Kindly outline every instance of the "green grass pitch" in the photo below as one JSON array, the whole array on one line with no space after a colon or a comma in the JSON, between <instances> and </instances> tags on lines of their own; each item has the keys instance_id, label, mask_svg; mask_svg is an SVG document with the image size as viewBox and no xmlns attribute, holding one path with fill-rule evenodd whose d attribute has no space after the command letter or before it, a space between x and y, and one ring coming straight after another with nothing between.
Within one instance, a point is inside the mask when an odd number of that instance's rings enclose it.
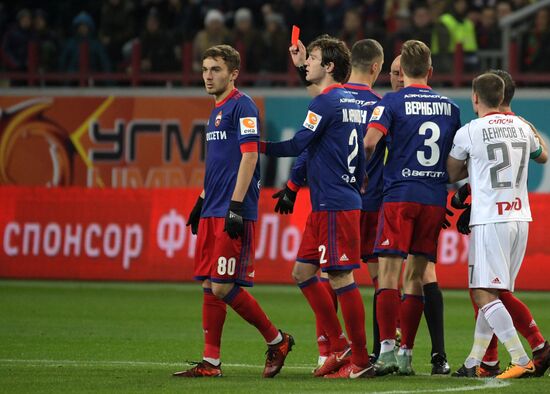
<instances>
[{"instance_id":1,"label":"green grass pitch","mask_svg":"<svg viewBox=\"0 0 550 394\"><path fill-rule=\"evenodd\" d=\"M212 379L190 379L172 378L171 373L186 367L185 360L200 360L202 347L201 310L202 291L197 284L12 281L2 280L0 286L0 393L145 392L209 393L244 392L264 393L339 392L415 393L484 391L497 393L545 393L550 389L550 377L502 382L486 379L463 379L430 376L429 336L423 319L416 341L413 365L417 373L414 377L391 376L369 380L346 381L312 378L311 371L317 359L313 315L297 287L256 285L251 291L277 326L291 333L297 341L281 373L274 379L267 380L260 377L264 361L266 347L259 333L229 309L222 342L223 377ZM447 356L454 371L461 365L471 346L474 322L472 308L466 291L444 291ZM543 333L550 336L550 293L532 293L518 294L532 311ZM367 337L371 348L371 320L372 288L361 288L367 311ZM501 348L501 363L507 364L509 359Z\"/></svg>"}]
</instances>

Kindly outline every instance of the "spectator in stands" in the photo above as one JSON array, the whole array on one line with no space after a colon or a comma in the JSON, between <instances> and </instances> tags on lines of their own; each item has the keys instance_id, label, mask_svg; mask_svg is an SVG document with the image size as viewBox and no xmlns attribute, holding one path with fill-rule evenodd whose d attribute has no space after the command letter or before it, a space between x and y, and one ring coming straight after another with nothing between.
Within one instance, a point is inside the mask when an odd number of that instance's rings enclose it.
<instances>
[{"instance_id":1,"label":"spectator in stands","mask_svg":"<svg viewBox=\"0 0 550 394\"><path fill-rule=\"evenodd\" d=\"M500 49L501 45L501 31L498 24L496 13L496 9L492 7L485 7L482 11L480 24L476 26L477 41L478 43L479 49L488 50Z\"/></svg>"},{"instance_id":2,"label":"spectator in stands","mask_svg":"<svg viewBox=\"0 0 550 394\"><path fill-rule=\"evenodd\" d=\"M496 5L497 20L500 20L506 16L512 13L512 8L511 4L507 1L499 1Z\"/></svg>"},{"instance_id":3,"label":"spectator in stands","mask_svg":"<svg viewBox=\"0 0 550 394\"><path fill-rule=\"evenodd\" d=\"M218 9L210 9L207 13L204 19L204 29L198 32L193 43L193 70L196 72L200 72L202 68L202 54L210 47L220 44L230 44L231 42L230 34L225 27L223 14Z\"/></svg>"},{"instance_id":4,"label":"spectator in stands","mask_svg":"<svg viewBox=\"0 0 550 394\"><path fill-rule=\"evenodd\" d=\"M99 39L104 46L112 63L117 66L122 60L122 46L130 39L134 36L134 6L132 0L104 0L103 5L101 9L101 13L99 29Z\"/></svg>"},{"instance_id":5,"label":"spectator in stands","mask_svg":"<svg viewBox=\"0 0 550 394\"><path fill-rule=\"evenodd\" d=\"M34 10L33 21L33 34L32 36L37 45L38 55L38 69L41 71L53 71L57 70L57 65L59 57L59 49L60 45L58 37L48 24L46 12L41 9Z\"/></svg>"},{"instance_id":6,"label":"spectator in stands","mask_svg":"<svg viewBox=\"0 0 550 394\"><path fill-rule=\"evenodd\" d=\"M534 22L531 29L526 34L523 38L524 58L524 71L543 72L550 72L550 47L549 43L550 39L550 8L542 8L537 11L535 15Z\"/></svg>"},{"instance_id":7,"label":"spectator in stands","mask_svg":"<svg viewBox=\"0 0 550 394\"><path fill-rule=\"evenodd\" d=\"M355 42L361 39L365 39L365 36L360 13L354 8L352 8L347 10L344 16L343 23L342 27L338 35L341 40L345 42L349 49L351 48Z\"/></svg>"},{"instance_id":8,"label":"spectator in stands","mask_svg":"<svg viewBox=\"0 0 550 394\"><path fill-rule=\"evenodd\" d=\"M32 17L31 12L27 9L21 9L16 16L17 22L12 28L8 30L4 37L2 45L2 56L4 65L8 70L17 71L24 71L27 69L28 51L28 45L32 36L32 31L31 27L32 23Z\"/></svg>"},{"instance_id":9,"label":"spectator in stands","mask_svg":"<svg viewBox=\"0 0 550 394\"><path fill-rule=\"evenodd\" d=\"M232 40L235 48L238 50L241 56L241 72L256 73L260 70L262 62L262 55L264 52L263 45L264 43L260 33L254 28L252 12L247 8L238 8L234 15L234 27Z\"/></svg>"},{"instance_id":10,"label":"spectator in stands","mask_svg":"<svg viewBox=\"0 0 550 394\"><path fill-rule=\"evenodd\" d=\"M337 36L341 30L344 22L346 11L349 7L343 0L324 0L323 12L324 16L324 32L332 36Z\"/></svg>"},{"instance_id":11,"label":"spectator in stands","mask_svg":"<svg viewBox=\"0 0 550 394\"><path fill-rule=\"evenodd\" d=\"M288 32L285 28L284 24L284 20L281 14L272 12L264 16L265 30L263 34L263 46L264 50L262 70L268 72L280 73L288 71L288 55L289 37Z\"/></svg>"},{"instance_id":12,"label":"spectator in stands","mask_svg":"<svg viewBox=\"0 0 550 394\"><path fill-rule=\"evenodd\" d=\"M400 53L402 44L413 37L413 32L411 26L411 15L408 8L401 8L396 11L392 22L395 29L393 33L389 33L384 41L384 51L385 49L384 57L391 59L396 57Z\"/></svg>"},{"instance_id":13,"label":"spectator in stands","mask_svg":"<svg viewBox=\"0 0 550 394\"><path fill-rule=\"evenodd\" d=\"M431 45L432 37L434 26L431 12L426 5L421 3L414 8L412 18L412 33L413 39L419 40L423 42L430 47Z\"/></svg>"},{"instance_id":14,"label":"spectator in stands","mask_svg":"<svg viewBox=\"0 0 550 394\"><path fill-rule=\"evenodd\" d=\"M90 15L86 12L81 12L75 17L72 22L74 33L73 37L67 40L61 55L59 65L61 71L72 72L78 71L81 65L79 64L81 44L87 44L89 52L89 70L94 71L107 72L111 71L111 64L104 47L95 36L95 24Z\"/></svg>"},{"instance_id":15,"label":"spectator in stands","mask_svg":"<svg viewBox=\"0 0 550 394\"><path fill-rule=\"evenodd\" d=\"M284 16L287 26L297 25L301 28L300 39L306 46L316 37L325 32L324 25L324 18L322 8L313 2L307 2L304 0L289 0L284 10Z\"/></svg>"},{"instance_id":16,"label":"spectator in stands","mask_svg":"<svg viewBox=\"0 0 550 394\"><path fill-rule=\"evenodd\" d=\"M439 21L448 31L450 39L449 45L445 47L435 40L432 41L432 53L445 59L440 66L447 72L451 71L452 61L458 44L461 44L464 52L464 65L466 70L474 70L477 66L478 60L476 54L478 49L475 26L471 20L467 18L468 8L468 4L466 0L458 0L453 2L448 11L440 17Z\"/></svg>"},{"instance_id":17,"label":"spectator in stands","mask_svg":"<svg viewBox=\"0 0 550 394\"><path fill-rule=\"evenodd\" d=\"M165 72L177 70L177 66L175 58L174 45L172 37L167 30L161 27L161 23L158 12L156 8L151 8L146 19L143 32L140 36L141 48L141 71L146 72Z\"/></svg>"}]
</instances>

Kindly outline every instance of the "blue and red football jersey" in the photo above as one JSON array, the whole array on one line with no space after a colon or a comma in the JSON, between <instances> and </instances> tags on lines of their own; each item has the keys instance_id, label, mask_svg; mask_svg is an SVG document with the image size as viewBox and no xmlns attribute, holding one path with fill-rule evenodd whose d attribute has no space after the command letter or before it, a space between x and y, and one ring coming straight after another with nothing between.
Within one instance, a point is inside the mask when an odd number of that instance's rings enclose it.
<instances>
[{"instance_id":1,"label":"blue and red football jersey","mask_svg":"<svg viewBox=\"0 0 550 394\"><path fill-rule=\"evenodd\" d=\"M361 123L361 111L353 96L340 84L335 84L328 87L319 95L312 100L308 108L308 112L302 127L291 140L279 142L267 142L265 154L280 157L298 157L307 147L307 178L310 189L311 202L313 211L331 211L361 209L361 197L359 192L364 176L364 163L365 157L361 139L364 133Z\"/></svg>"},{"instance_id":2,"label":"blue and red football jersey","mask_svg":"<svg viewBox=\"0 0 550 394\"><path fill-rule=\"evenodd\" d=\"M362 210L367 211L378 211L382 203L383 189L383 171L385 150L386 148L385 140L381 139L377 145L373 154L366 163L366 171L368 178L368 183L364 194L362 194ZM363 133L362 140L367 130L367 125L371 115L378 102L382 98L372 90L368 85L352 83L347 83L344 86L355 98L361 109L361 121Z\"/></svg>"},{"instance_id":3,"label":"blue and red football jersey","mask_svg":"<svg viewBox=\"0 0 550 394\"><path fill-rule=\"evenodd\" d=\"M383 191L383 163L385 151L385 140L382 139L377 145L372 157L366 163L366 172L369 179L366 191L362 196L362 210L377 212L381 206ZM355 98L356 102L360 108L361 120L363 135L360 139L364 138L368 121L373 110L381 97L372 90L368 85L356 83L347 83L343 85ZM307 168L306 164L307 156L307 149L297 158L291 170L290 179L293 183L299 186L304 186L307 176Z\"/></svg>"},{"instance_id":4,"label":"blue and red football jersey","mask_svg":"<svg viewBox=\"0 0 550 394\"><path fill-rule=\"evenodd\" d=\"M258 147L260 133L258 108L250 97L234 89L224 100L217 104L211 113L206 130L206 169L204 183L205 197L201 217L225 217L232 197L242 156L241 145L253 143ZM243 202L243 218L250 220L257 220L260 172L258 160L253 177Z\"/></svg>"},{"instance_id":5,"label":"blue and red football jersey","mask_svg":"<svg viewBox=\"0 0 550 394\"><path fill-rule=\"evenodd\" d=\"M446 161L450 151L455 133L460 127L460 114L459 107L447 97L441 95L424 85L411 85L396 92L387 93L374 110L368 127L374 127L384 133L388 150L388 155L383 174L384 180L384 202L415 202L427 205L446 206L446 186L448 179L446 168Z\"/></svg>"}]
</instances>

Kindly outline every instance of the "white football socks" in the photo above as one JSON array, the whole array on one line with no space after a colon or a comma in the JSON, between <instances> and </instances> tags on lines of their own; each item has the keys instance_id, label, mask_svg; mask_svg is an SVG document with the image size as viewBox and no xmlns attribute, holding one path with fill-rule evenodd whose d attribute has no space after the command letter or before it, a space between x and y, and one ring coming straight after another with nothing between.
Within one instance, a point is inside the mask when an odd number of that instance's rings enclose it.
<instances>
[{"instance_id":1,"label":"white football socks","mask_svg":"<svg viewBox=\"0 0 550 394\"><path fill-rule=\"evenodd\" d=\"M478 313L478 317L477 317L474 335L474 342L470 353L464 364L466 368L471 368L480 364L493 335L493 331L487 321L483 313Z\"/></svg>"},{"instance_id":2,"label":"white football socks","mask_svg":"<svg viewBox=\"0 0 550 394\"><path fill-rule=\"evenodd\" d=\"M513 324L513 320L503 304L499 299L487 304L482 308L480 310L480 314L483 313L487 322L501 343L503 343L510 355L512 364L524 366L522 365L527 365L530 360L525 351L518 336L517 332Z\"/></svg>"}]
</instances>

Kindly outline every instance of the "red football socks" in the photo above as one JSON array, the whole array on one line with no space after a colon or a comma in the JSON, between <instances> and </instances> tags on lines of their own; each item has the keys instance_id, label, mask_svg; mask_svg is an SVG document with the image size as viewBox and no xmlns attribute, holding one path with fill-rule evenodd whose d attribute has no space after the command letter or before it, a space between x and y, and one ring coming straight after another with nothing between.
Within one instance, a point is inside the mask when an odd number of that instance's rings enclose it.
<instances>
[{"instance_id":1,"label":"red football socks","mask_svg":"<svg viewBox=\"0 0 550 394\"><path fill-rule=\"evenodd\" d=\"M204 337L204 347L203 358L220 359L220 351L222 331L226 315L226 304L221 300L214 296L210 288L204 288L202 318Z\"/></svg>"},{"instance_id":2,"label":"red football socks","mask_svg":"<svg viewBox=\"0 0 550 394\"><path fill-rule=\"evenodd\" d=\"M268 343L273 341L277 337L279 333L277 329L268 318L257 302L248 292L237 286L236 286L224 297L223 301L229 305L246 321L257 328Z\"/></svg>"},{"instance_id":3,"label":"red football socks","mask_svg":"<svg viewBox=\"0 0 550 394\"><path fill-rule=\"evenodd\" d=\"M347 342L345 338L342 334L342 329L339 322L334 305L330 295L324 286L319 280L316 275L311 278L298 284L298 285L311 307L319 324L324 330L329 339L332 353L344 350L347 346Z\"/></svg>"},{"instance_id":4,"label":"red football socks","mask_svg":"<svg viewBox=\"0 0 550 394\"><path fill-rule=\"evenodd\" d=\"M502 302L512 317L513 321L515 327L522 336L526 338L531 348L534 349L545 343L545 340L536 324L530 311L526 305L520 300L514 296L512 292L508 291L501 291L499 297Z\"/></svg>"},{"instance_id":5,"label":"red football socks","mask_svg":"<svg viewBox=\"0 0 550 394\"><path fill-rule=\"evenodd\" d=\"M355 283L349 285L335 290L335 292L338 297L346 327L347 334L351 342L351 346L352 354L351 359L352 363L359 367L363 368L369 366L369 359L366 347L365 316L365 311L361 295Z\"/></svg>"},{"instance_id":6,"label":"red football socks","mask_svg":"<svg viewBox=\"0 0 550 394\"><path fill-rule=\"evenodd\" d=\"M397 324L397 319L399 312L400 305L399 292L397 289L390 289L384 288L378 290L377 301L377 317L380 333L380 341L389 340L394 340Z\"/></svg>"},{"instance_id":7,"label":"red football socks","mask_svg":"<svg viewBox=\"0 0 550 394\"><path fill-rule=\"evenodd\" d=\"M414 342L424 308L423 296L405 294L401 306L401 348L413 349L414 345Z\"/></svg>"}]
</instances>

